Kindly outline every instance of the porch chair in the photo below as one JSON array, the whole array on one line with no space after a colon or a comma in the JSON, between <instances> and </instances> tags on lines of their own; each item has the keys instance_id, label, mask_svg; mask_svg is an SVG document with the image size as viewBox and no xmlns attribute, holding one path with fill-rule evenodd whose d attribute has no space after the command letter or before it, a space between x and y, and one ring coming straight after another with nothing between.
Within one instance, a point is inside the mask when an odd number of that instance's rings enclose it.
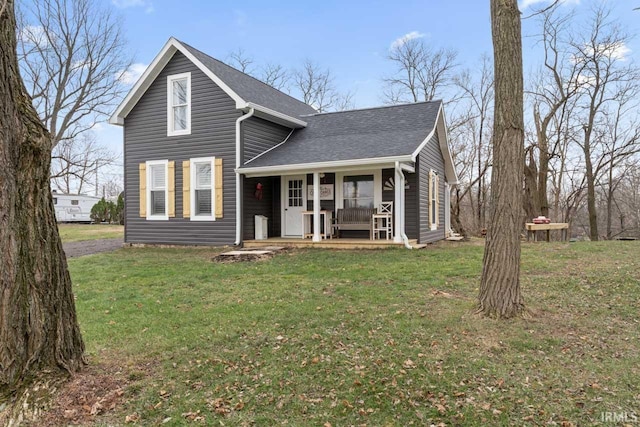
<instances>
[{"instance_id":1,"label":"porch chair","mask_svg":"<svg viewBox=\"0 0 640 427\"><path fill-rule=\"evenodd\" d=\"M372 216L372 223L373 239L381 239L381 233L384 233L387 240L391 240L393 237L393 202L382 202L379 207L377 213Z\"/></svg>"}]
</instances>

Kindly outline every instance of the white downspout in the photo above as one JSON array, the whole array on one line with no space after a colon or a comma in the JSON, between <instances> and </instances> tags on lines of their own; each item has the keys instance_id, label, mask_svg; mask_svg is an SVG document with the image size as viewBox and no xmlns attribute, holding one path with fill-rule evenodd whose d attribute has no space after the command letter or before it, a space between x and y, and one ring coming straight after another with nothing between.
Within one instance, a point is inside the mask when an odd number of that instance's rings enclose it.
<instances>
[{"instance_id":1,"label":"white downspout","mask_svg":"<svg viewBox=\"0 0 640 427\"><path fill-rule=\"evenodd\" d=\"M401 225L395 230L399 229L401 239L404 244L405 248L409 249L413 249L405 232L405 177L403 172L398 161L395 161L395 180L396 190L395 194L399 196L399 200L396 200L396 204L399 204L400 208L399 210L400 217L395 220Z\"/></svg>"},{"instance_id":2,"label":"white downspout","mask_svg":"<svg viewBox=\"0 0 640 427\"><path fill-rule=\"evenodd\" d=\"M241 225L242 217L241 181L240 176L239 169L242 164L241 141L241 122L253 116L256 110L251 106L249 112L239 117L236 121L236 143L235 182L236 192L235 190L236 198L236 237L234 245L240 245L242 238L242 229Z\"/></svg>"}]
</instances>

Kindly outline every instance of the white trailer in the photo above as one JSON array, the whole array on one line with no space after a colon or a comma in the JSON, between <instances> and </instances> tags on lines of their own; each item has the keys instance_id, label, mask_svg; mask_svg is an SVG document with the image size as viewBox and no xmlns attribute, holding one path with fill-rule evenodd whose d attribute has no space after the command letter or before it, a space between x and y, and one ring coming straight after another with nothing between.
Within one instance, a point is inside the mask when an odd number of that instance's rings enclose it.
<instances>
[{"instance_id":1,"label":"white trailer","mask_svg":"<svg viewBox=\"0 0 640 427\"><path fill-rule=\"evenodd\" d=\"M91 222L90 214L92 207L101 199L98 197L83 195L64 194L62 193L53 192L52 194L56 218L57 222Z\"/></svg>"}]
</instances>

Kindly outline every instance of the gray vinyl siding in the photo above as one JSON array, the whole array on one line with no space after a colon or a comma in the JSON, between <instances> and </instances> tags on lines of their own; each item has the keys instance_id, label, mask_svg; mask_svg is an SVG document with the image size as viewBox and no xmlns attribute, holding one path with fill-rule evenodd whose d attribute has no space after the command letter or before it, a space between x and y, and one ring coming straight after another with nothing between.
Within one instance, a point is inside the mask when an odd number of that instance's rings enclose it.
<instances>
[{"instance_id":1,"label":"gray vinyl siding","mask_svg":"<svg viewBox=\"0 0 640 427\"><path fill-rule=\"evenodd\" d=\"M291 132L291 129L256 117L251 117L242 122L243 162L246 162L284 141Z\"/></svg>"},{"instance_id":2,"label":"gray vinyl siding","mask_svg":"<svg viewBox=\"0 0 640 427\"><path fill-rule=\"evenodd\" d=\"M419 239L419 228L418 197L419 187L417 178L418 174L405 172L405 178L406 182L405 191L405 233L409 239Z\"/></svg>"},{"instance_id":3,"label":"gray vinyl siding","mask_svg":"<svg viewBox=\"0 0 640 427\"><path fill-rule=\"evenodd\" d=\"M437 131L418 155L416 171L419 176L418 190L419 210L419 243L428 243L444 239L445 235L444 222L445 217L444 194L445 175L444 168L444 161L439 144ZM432 168L439 176L439 224L437 230L431 231L429 221L429 172Z\"/></svg>"},{"instance_id":4,"label":"gray vinyl siding","mask_svg":"<svg viewBox=\"0 0 640 427\"><path fill-rule=\"evenodd\" d=\"M405 172L405 178L406 182L405 189L405 233L409 239L418 239L419 234L418 221L418 185L417 174ZM395 180L395 173L394 169L382 169L382 183L383 187L382 194L382 201L393 201L395 207L395 189L385 189L384 184L391 179Z\"/></svg>"},{"instance_id":5,"label":"gray vinyl siding","mask_svg":"<svg viewBox=\"0 0 640 427\"><path fill-rule=\"evenodd\" d=\"M243 183L243 240L251 240L255 238L255 215L262 215L268 217L268 237L279 237L281 233L281 214L280 177L261 177L257 178L244 178ZM256 198L256 186L258 183L262 184L262 199Z\"/></svg>"},{"instance_id":6,"label":"gray vinyl siding","mask_svg":"<svg viewBox=\"0 0 640 427\"><path fill-rule=\"evenodd\" d=\"M217 245L233 244L235 239L235 121L241 114L235 107L235 102L184 56L178 52L169 62L126 118L124 129L124 139L126 214L125 241L131 243ZM183 177L182 162L191 158L214 156L223 160L223 217L213 221L193 221L183 218L183 202L182 191ZM164 160L175 161L175 217L165 221L152 221L139 217L139 164L149 160ZM191 135L167 137L167 76L191 71Z\"/></svg>"}]
</instances>

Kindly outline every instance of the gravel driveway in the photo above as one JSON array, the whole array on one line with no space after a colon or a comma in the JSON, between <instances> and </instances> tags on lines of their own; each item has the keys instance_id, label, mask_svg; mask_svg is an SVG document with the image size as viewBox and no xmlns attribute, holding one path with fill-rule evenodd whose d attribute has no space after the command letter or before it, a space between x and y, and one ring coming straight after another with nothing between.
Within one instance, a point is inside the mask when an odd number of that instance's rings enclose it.
<instances>
[{"instance_id":1,"label":"gravel driveway","mask_svg":"<svg viewBox=\"0 0 640 427\"><path fill-rule=\"evenodd\" d=\"M78 257L88 255L104 252L108 252L116 250L122 247L123 243L123 238L115 238L113 239L103 239L73 242L63 243L63 247L67 257L68 258Z\"/></svg>"}]
</instances>

